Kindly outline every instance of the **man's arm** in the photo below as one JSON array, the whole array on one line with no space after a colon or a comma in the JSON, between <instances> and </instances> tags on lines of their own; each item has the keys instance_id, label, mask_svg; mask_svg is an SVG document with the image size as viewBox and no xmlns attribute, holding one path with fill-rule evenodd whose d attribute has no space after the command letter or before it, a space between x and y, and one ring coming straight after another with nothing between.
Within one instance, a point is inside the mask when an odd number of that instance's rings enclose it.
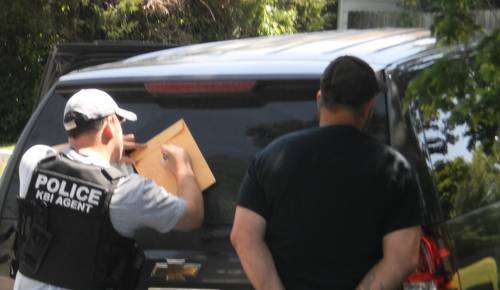
<instances>
[{"instance_id":1,"label":"man's arm","mask_svg":"<svg viewBox=\"0 0 500 290\"><path fill-rule=\"evenodd\" d=\"M34 145L27 150L23 155L19 164L19 168L18 169L20 182L19 183L19 194L20 198L25 198L29 187L33 172L37 165L40 160L49 156L57 153L54 148L44 145Z\"/></svg>"},{"instance_id":2,"label":"man's arm","mask_svg":"<svg viewBox=\"0 0 500 290\"><path fill-rule=\"evenodd\" d=\"M418 262L421 231L420 226L401 229L391 232L385 235L383 239L383 258L368 272L360 283L355 290L388 290L399 289L405 277L415 270Z\"/></svg>"},{"instance_id":3,"label":"man's arm","mask_svg":"<svg viewBox=\"0 0 500 290\"><path fill-rule=\"evenodd\" d=\"M283 290L284 288L278 274L269 249L264 241L264 237L266 226L266 222L264 218L258 214L246 208L238 206L236 210L234 222L231 234L231 241L238 255L248 278L256 290Z\"/></svg>"},{"instance_id":4,"label":"man's arm","mask_svg":"<svg viewBox=\"0 0 500 290\"><path fill-rule=\"evenodd\" d=\"M190 159L187 153L180 147L172 145L164 145L160 148L165 159L161 161L165 167L173 173L176 179L178 190L177 195L186 202L186 210L183 216L175 227L176 230L185 231L195 229L201 226L204 218L204 206L202 193L195 178L191 165Z\"/></svg>"},{"instance_id":5,"label":"man's arm","mask_svg":"<svg viewBox=\"0 0 500 290\"><path fill-rule=\"evenodd\" d=\"M138 149L143 149L147 147L147 143L140 143L136 142L134 134L125 134L123 137L123 151L122 157L118 163L134 164L134 161L128 154L126 154Z\"/></svg>"}]
</instances>

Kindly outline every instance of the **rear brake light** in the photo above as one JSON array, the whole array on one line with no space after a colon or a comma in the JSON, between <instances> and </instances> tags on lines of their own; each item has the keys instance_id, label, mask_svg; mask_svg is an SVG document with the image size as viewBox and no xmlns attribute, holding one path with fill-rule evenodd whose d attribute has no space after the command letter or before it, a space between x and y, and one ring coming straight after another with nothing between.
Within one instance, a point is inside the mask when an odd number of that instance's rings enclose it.
<instances>
[{"instance_id":1,"label":"rear brake light","mask_svg":"<svg viewBox=\"0 0 500 290\"><path fill-rule=\"evenodd\" d=\"M442 240L439 244L435 239L428 236L423 236L421 240L419 261L418 266L416 271L407 277L403 288L406 290L434 290L457 289L457 285L452 280L454 272L451 268L450 256L450 252Z\"/></svg>"},{"instance_id":2,"label":"rear brake light","mask_svg":"<svg viewBox=\"0 0 500 290\"><path fill-rule=\"evenodd\" d=\"M242 81L228 80L226 81L184 81L152 82L144 84L146 90L151 93L221 93L225 93L246 92L251 91L254 87L257 81Z\"/></svg>"}]
</instances>

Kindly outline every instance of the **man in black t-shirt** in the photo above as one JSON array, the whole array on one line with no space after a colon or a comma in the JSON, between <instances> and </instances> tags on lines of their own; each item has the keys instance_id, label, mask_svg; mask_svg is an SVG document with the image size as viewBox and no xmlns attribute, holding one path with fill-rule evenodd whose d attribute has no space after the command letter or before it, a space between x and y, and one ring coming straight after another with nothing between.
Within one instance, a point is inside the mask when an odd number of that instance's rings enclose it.
<instances>
[{"instance_id":1,"label":"man in black t-shirt","mask_svg":"<svg viewBox=\"0 0 500 290\"><path fill-rule=\"evenodd\" d=\"M292 133L277 139L256 156L249 167L240 189L231 240L239 256L245 271L254 288L260 290L288 289L307 290L395 289L400 287L405 276L415 270L417 264L420 235L420 215L418 191L408 162L396 151L361 132L370 115L378 85L373 70L362 60L349 56L343 56L333 61L326 69L321 80L321 89L317 97L320 120L320 127Z\"/></svg>"}]
</instances>

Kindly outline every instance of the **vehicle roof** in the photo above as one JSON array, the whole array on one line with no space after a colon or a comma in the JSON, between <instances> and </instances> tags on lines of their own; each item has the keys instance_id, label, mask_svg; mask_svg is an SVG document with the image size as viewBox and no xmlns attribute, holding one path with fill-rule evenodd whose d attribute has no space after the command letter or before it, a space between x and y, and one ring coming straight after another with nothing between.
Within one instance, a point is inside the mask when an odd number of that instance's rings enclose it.
<instances>
[{"instance_id":1,"label":"vehicle roof","mask_svg":"<svg viewBox=\"0 0 500 290\"><path fill-rule=\"evenodd\" d=\"M435 40L427 29L415 28L388 28L382 29L332 31L293 34L269 37L262 37L223 41L191 45L144 54L121 61L95 66L70 73L60 78L60 83L69 83L93 81L100 82L118 80L149 79L184 79L188 78L209 79L214 77L231 78L258 77L262 79L271 78L291 78L295 77L310 78L318 78L330 61L341 55L355 55L367 61L376 71L389 65L415 56L435 47Z\"/></svg>"}]
</instances>

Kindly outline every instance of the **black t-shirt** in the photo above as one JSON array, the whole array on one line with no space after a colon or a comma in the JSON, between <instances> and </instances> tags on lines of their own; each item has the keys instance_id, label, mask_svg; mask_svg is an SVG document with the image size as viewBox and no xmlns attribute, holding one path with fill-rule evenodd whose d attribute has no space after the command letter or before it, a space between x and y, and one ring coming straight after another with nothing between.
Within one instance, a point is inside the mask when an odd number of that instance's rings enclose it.
<instances>
[{"instance_id":1,"label":"black t-shirt","mask_svg":"<svg viewBox=\"0 0 500 290\"><path fill-rule=\"evenodd\" d=\"M382 258L382 238L386 233L420 224L420 208L417 187L412 177L409 163L395 150L364 134L354 127L337 125L305 130L286 135L274 141L254 158L241 185L237 205L250 209L265 218L267 223L265 239L270 249L280 277L287 290L296 289L354 289L370 268Z\"/></svg>"}]
</instances>

